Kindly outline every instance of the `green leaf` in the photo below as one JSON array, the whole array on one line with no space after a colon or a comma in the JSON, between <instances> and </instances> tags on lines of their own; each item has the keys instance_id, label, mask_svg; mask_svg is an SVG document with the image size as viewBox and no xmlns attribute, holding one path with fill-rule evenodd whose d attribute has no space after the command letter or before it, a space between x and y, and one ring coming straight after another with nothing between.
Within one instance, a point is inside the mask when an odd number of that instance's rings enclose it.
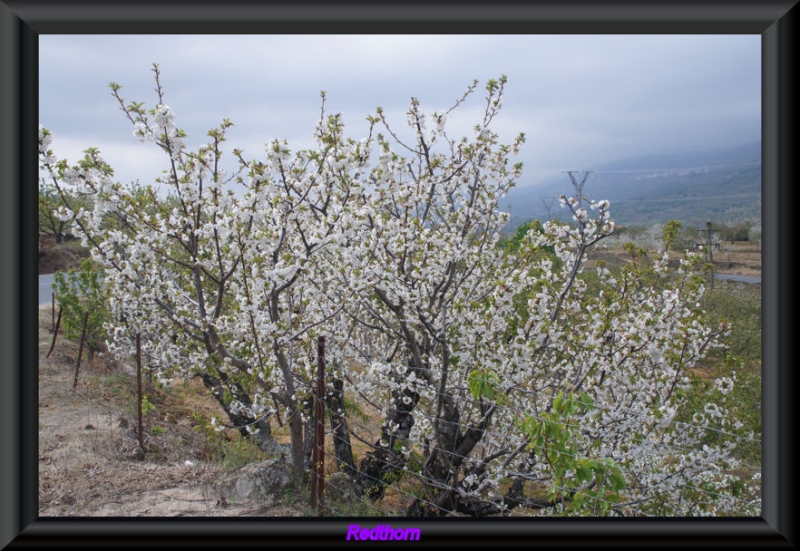
<instances>
[{"instance_id":1,"label":"green leaf","mask_svg":"<svg viewBox=\"0 0 800 551\"><path fill-rule=\"evenodd\" d=\"M555 398L553 402L553 410L557 412L561 412L561 408L563 401L563 393L559 392Z\"/></svg>"},{"instance_id":2,"label":"green leaf","mask_svg":"<svg viewBox=\"0 0 800 551\"><path fill-rule=\"evenodd\" d=\"M473 397L477 400L485 398L493 401L498 394L496 387L500 384L500 378L495 372L490 369L481 369L470 372L467 378L469 390Z\"/></svg>"},{"instance_id":3,"label":"green leaf","mask_svg":"<svg viewBox=\"0 0 800 551\"><path fill-rule=\"evenodd\" d=\"M592 478L592 471L589 467L584 464L580 466L576 469L576 476L579 481L584 482L589 482Z\"/></svg>"},{"instance_id":4,"label":"green leaf","mask_svg":"<svg viewBox=\"0 0 800 551\"><path fill-rule=\"evenodd\" d=\"M594 407L594 402L592 398L585 392L580 392L580 397L578 402L582 413L586 413L590 409Z\"/></svg>"}]
</instances>

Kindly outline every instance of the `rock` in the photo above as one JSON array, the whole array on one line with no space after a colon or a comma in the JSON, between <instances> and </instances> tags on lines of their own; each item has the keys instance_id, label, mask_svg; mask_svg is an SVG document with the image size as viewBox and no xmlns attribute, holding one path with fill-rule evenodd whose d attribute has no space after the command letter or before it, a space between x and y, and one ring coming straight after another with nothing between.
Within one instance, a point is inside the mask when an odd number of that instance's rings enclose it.
<instances>
[{"instance_id":1,"label":"rock","mask_svg":"<svg viewBox=\"0 0 800 551\"><path fill-rule=\"evenodd\" d=\"M289 467L285 462L279 459L272 459L247 465L222 474L217 480L206 483L205 492L211 494L212 498L223 502L232 503L252 502L264 506L274 505L277 501L276 496L282 495L284 490L291 482L291 475Z\"/></svg>"},{"instance_id":2,"label":"rock","mask_svg":"<svg viewBox=\"0 0 800 551\"><path fill-rule=\"evenodd\" d=\"M325 499L337 503L353 503L359 500L359 489L357 483L344 472L334 472L326 479L324 489Z\"/></svg>"},{"instance_id":3,"label":"rock","mask_svg":"<svg viewBox=\"0 0 800 551\"><path fill-rule=\"evenodd\" d=\"M275 440L271 436L267 435L263 437L256 436L257 444L262 451L266 452L275 458L275 459L284 460L288 457L292 447L288 444L282 444Z\"/></svg>"}]
</instances>

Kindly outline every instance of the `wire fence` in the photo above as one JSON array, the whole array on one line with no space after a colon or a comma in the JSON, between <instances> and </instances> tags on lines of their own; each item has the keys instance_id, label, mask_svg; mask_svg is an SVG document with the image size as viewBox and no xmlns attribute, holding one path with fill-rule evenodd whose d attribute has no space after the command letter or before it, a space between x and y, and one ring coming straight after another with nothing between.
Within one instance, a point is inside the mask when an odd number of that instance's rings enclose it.
<instances>
[{"instance_id":1,"label":"wire fence","mask_svg":"<svg viewBox=\"0 0 800 551\"><path fill-rule=\"evenodd\" d=\"M384 479L362 472L358 475L361 480L382 488L386 486L395 498L392 503L399 501L404 504L401 509L392 511L349 485L340 483L341 478L329 477L325 484L340 496L346 495L351 505L326 507L325 514L331 516L352 516L355 509L363 516L405 516L412 507L427 507L438 516L470 516L452 506L454 499L432 501L431 492L445 492L454 497L474 500L480 494L478 501L484 504L484 511L505 515L518 505L520 510L529 509L551 512L557 508L559 500L526 497L523 491L509 500L509 488L501 489L481 476L467 482L462 469L467 464L474 473L481 463L507 456L503 467L508 476L506 484L511 487L509 480L515 478L540 485L537 492L545 494L566 496L573 494L579 488L558 484L550 475L540 476L532 468L527 472L516 471L508 465L521 452L522 448L498 450L491 453L484 449L484 456L459 454L455 449L442 449L428 442L424 450L414 449L407 452L428 457L437 452L450 460L448 479L443 482L426 475L423 466L409 468L405 460L386 467L403 475L392 477L400 480L388 485ZM697 435L708 433L724 436L737 444L761 445L760 439L750 436L744 436L706 424L695 424L671 419L666 422L655 420L639 410L619 404L615 407L595 403L594 408L613 416L638 419L643 426L661 425L662 430L670 425L692 431ZM688 479L670 490L673 494L680 492L679 500L692 501L690 495L704 495L714 499L726 499L745 510L750 510L760 502L760 494L752 496L723 494ZM635 486L635 481L630 481L628 501L612 501L596 493L584 495L584 499L595 505L587 509L589 513L603 505L614 514L621 514L622 509L637 510L638 506L656 497ZM670 461L679 456L702 452L702 444L692 447L681 446L665 441L651 442L652 449L644 454L645 462ZM569 451L544 445L536 448L538 454L551 452L577 460L587 457L579 450ZM460 401L463 405L486 406L477 400L466 398L464 394L448 394L449 399ZM692 474L691 465L662 475L667 478ZM519 418L530 414L502 404L492 404ZM465 427L466 422L437 419L440 424L452 424L459 435ZM559 426L581 432L587 428L577 422L565 421ZM335 447L338 436L331 430L325 430L326 437ZM367 440L350 427L349 436L369 445ZM746 468L760 475L760 467L739 462ZM493 496L479 491L490 487L494 490ZM380 428L372 426L372 442ZM698 506L697 511L702 514L704 510ZM696 468L708 469L707 465Z\"/></svg>"},{"instance_id":2,"label":"wire fence","mask_svg":"<svg viewBox=\"0 0 800 551\"><path fill-rule=\"evenodd\" d=\"M345 501L355 502L356 506L343 505L341 501L332 506L328 502L324 512L328 516L409 516L409 512L414 505L426 506L437 512L437 516L463 517L472 516L456 509L449 508L441 502L435 502L426 496L421 487L437 488L454 493L459 496L471 498L476 497L470 492L457 486L447 486L417 471L407 471L411 480L393 484L391 488L392 494L405 504L399 508L389 508L357 491L349 484L339 484L336 477L327 477L326 487L334 489L339 496L347 496ZM681 487L681 491L689 491L717 498L726 498L739 505L743 509L750 508L761 499L756 495L752 499L720 493L688 482ZM519 516L526 516L526 508L529 516L534 516L548 510L555 512L555 502L548 503L543 499L533 499L524 497L518 500L520 507ZM479 498L494 515L508 515L516 507L502 497L484 497ZM585 499L592 502L607 504L615 515L624 516L620 511L622 506L635 505L639 502L656 499L655 496L640 498L627 503L609 500L597 495L586 495ZM577 488L555 484L552 480L543 479L538 480L550 490L556 490L565 494L573 493ZM385 481L361 472L362 476L381 486ZM328 431L327 436L333 440L337 437ZM580 457L574 454L575 459Z\"/></svg>"},{"instance_id":3,"label":"wire fence","mask_svg":"<svg viewBox=\"0 0 800 551\"><path fill-rule=\"evenodd\" d=\"M424 450L407 442L409 455L428 457L435 452L448 459L451 478L443 482L427 475L419 465L410 467L403 461L394 469L396 482L389 484L381 477L372 476L364 472L358 474L361 480L383 488L393 497L391 503L403 505L394 508L369 497L349 484L341 484L341 478L324 477L315 470L313 476L317 481L312 491L313 508L325 516L405 516L411 506L427 507L443 516L467 516L464 512L447 505L448 501L432 501L431 492L446 492L458 498L473 499L478 495L486 510L496 514L508 514L516 507L520 514L547 514L557 508L543 497L547 492L568 495L577 488L560 485L551 476L536 474L542 472L529 463L527 471L512 468L510 461L524 454L522 449L490 449L481 442L478 447L482 454L461 454L455 449L444 449L429 442ZM656 420L639 408L619 402L613 406L596 402L591 407L612 422L635 419L643 427L660 425L662 430L672 425L674 430L691 431L694 435L711 434L726 438L737 445L761 446L761 440L755 436L737 434L721 427L672 419ZM503 468L508 474L503 488L478 476L477 483L465 483L465 473L485 460L488 464L487 457L504 462ZM644 462L664 461L701 451L702 447L685 447L666 441L655 441L644 455ZM348 436L374 450L382 427L376 423L376 415L370 416L367 423L350 423L349 411L342 411L349 423ZM759 496L725 495L688 480L679 487L688 493L701 494L714 498L727 499L745 509L751 508ZM633 500L620 503L606 499L600 495L586 494L585 499L598 505L606 505L616 514L624 507L636 507L636 500L648 501L655 498L637 492L634 486L629 487ZM461 406L461 412L486 406L486 402L471 397L467 387L447 393L438 388L436 395L448 398ZM344 440L325 424L325 411L315 408L313 425L333 447ZM533 414L507 401L491 403L491 407L503 412L507 418L522 419ZM539 454L556 453L578 460L592 452L587 449L568 450L542 445L534 450ZM535 490L538 497L532 498L523 492L509 500L510 480L519 478L530 490ZM469 418L452 421L436 418L440 426L450 425L458 435L469 426ZM561 427L583 434L589 429L578 420L560 420ZM347 496L343 502L323 506L322 487L327 488L326 494ZM318 396L331 392L331 386L318 379L313 395ZM497 427L486 427L486 442L505 435L496 433ZM421 403L414 413L418 417L432 416ZM760 466L739 461L742 467L760 474ZM324 463L324 456L314 455L313 466ZM323 346L318 361L324 366ZM576 400L565 395L564 401ZM503 427L508 431L519 427ZM547 397L552 400L553 391ZM370 435L359 434L360 430Z\"/></svg>"},{"instance_id":4,"label":"wire fence","mask_svg":"<svg viewBox=\"0 0 800 551\"><path fill-rule=\"evenodd\" d=\"M317 513L329 516L353 516L354 509L366 516L396 516L413 505L439 511L439 515L466 516L463 512L430 499L430 491L448 492L461 498L475 499L475 485L464 484L465 469L472 469L494 453L493 461L505 457L504 468L509 474L508 479L519 478L528 484L538 485L537 491L542 494L548 491L565 494L573 493L576 488L559 485L552 477L537 475L535 469L524 472L509 466L510 460L523 454L521 449L493 450L482 449L483 455L459 454L456 449L443 449L429 442L425 450L407 443L409 455L428 457L435 452L449 459L452 478L443 483L429 476L420 468L410 468L406 463L393 470L399 480L389 484L381 478L360 471L361 482L385 488L393 497L392 502L403 502L401 509L390 512L386 504L372 499L349 485L343 485L335 478L325 477L314 467L324 462L324 456L315 455L312 462L314 485L311 502ZM633 405L619 402L613 406L596 402L591 406L610 423L636 420L642 428L657 425L664 431L670 426L675 430L694 433L694 440L699 441L699 434L714 434L740 445L761 446L761 440L754 436L737 434L721 427L673 419L656 420ZM348 422L348 437L363 443L368 451L375 451L382 427L376 423L378 410L365 422L359 422L343 410ZM703 450L700 442L697 447L687 447L663 440L650 443L651 447L644 455L644 461L662 462ZM483 490L492 488L494 496L482 491L480 499L488 509L498 514L508 514L513 505L501 491L509 491L508 487L500 488L483 480ZM448 392L437 389L437 396L448 398L461 406L462 413L471 408L480 408L487 404L471 397L467 387ZM744 508L752 507L753 500L740 496L724 496L712 490L688 481L682 485L686 491L718 498L726 498ZM315 409L312 426L318 430L323 427L324 439L335 448L337 443L345 441L325 424L325 412ZM514 497L520 510L529 509L554 510L554 505L541 498L530 499L524 495ZM510 418L524 419L532 413L506 401L490 405ZM557 453L577 460L588 456L592 452L586 447L573 452L544 445L536 448L538 454ZM335 494L346 495L351 505L323 506L322 486ZM598 495L585 495L586 500L611 507L612 511L619 511L622 506L636 505L633 501L620 503L609 501ZM577 419L559 421L562 427L583 435L588 429ZM436 418L440 426L451 425L459 435L469 424L469 420L450 421ZM418 417L435 417L420 404L413 413ZM316 397L321 393L318 380L308 382L309 389ZM490 425L486 428L488 441L499 435L496 428ZM760 473L760 466L739 461L741 467ZM378 406L364 396L362 402L377 410ZM322 393L330 393L331 386L323 382ZM506 432L520 429L516 427L503 427ZM646 500L655 498L636 496L634 500ZM564 401L575 400L565 395ZM552 399L554 391L546 397ZM312 449L318 452L316 443ZM318 361L325 362L321 355Z\"/></svg>"}]
</instances>

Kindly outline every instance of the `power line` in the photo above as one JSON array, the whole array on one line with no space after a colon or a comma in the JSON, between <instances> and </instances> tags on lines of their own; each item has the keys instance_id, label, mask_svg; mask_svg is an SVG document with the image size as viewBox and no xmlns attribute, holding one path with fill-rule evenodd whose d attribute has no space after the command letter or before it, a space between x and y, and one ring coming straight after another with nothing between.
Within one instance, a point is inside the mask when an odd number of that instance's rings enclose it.
<instances>
[{"instance_id":1,"label":"power line","mask_svg":"<svg viewBox=\"0 0 800 551\"><path fill-rule=\"evenodd\" d=\"M643 203L685 201L692 201L708 199L730 199L756 197L760 197L761 193L745 193L745 194L706 196L695 196L675 198L640 199L633 199L615 200L611 202L611 206L612 206L624 203ZM540 197L541 200L544 201L549 198ZM552 200L559 199L556 197L551 197Z\"/></svg>"},{"instance_id":2,"label":"power line","mask_svg":"<svg viewBox=\"0 0 800 551\"><path fill-rule=\"evenodd\" d=\"M606 170L593 171L597 173L628 173L651 172L668 172L710 170L718 170L728 168L740 168L761 166L762 162L758 162L741 164L723 165L712 165L688 167L657 168Z\"/></svg>"},{"instance_id":3,"label":"power line","mask_svg":"<svg viewBox=\"0 0 800 551\"><path fill-rule=\"evenodd\" d=\"M759 167L763 164L760 161L752 163L725 165L713 165L689 167L657 168L630 169L608 170L596 170L590 172L600 174L633 173L654 172L674 172L698 170L716 170L730 168ZM527 187L533 187L540 184L527 184L523 186L517 186L517 190ZM563 173L571 173L584 172L586 171L560 171Z\"/></svg>"},{"instance_id":4,"label":"power line","mask_svg":"<svg viewBox=\"0 0 800 551\"><path fill-rule=\"evenodd\" d=\"M613 202L611 205L625 203L641 203L662 202L685 201L693 201L707 199L729 199L753 197L760 197L761 193L748 193L744 194L728 195L706 196L695 196L676 198L646 199L641 199L619 200Z\"/></svg>"}]
</instances>

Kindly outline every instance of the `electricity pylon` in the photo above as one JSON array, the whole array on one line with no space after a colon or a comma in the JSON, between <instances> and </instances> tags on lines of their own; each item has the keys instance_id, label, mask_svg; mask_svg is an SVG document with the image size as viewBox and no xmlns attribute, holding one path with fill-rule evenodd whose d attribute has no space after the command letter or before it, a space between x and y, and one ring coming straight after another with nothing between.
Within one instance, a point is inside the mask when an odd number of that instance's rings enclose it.
<instances>
[{"instance_id":1,"label":"electricity pylon","mask_svg":"<svg viewBox=\"0 0 800 551\"><path fill-rule=\"evenodd\" d=\"M581 207L583 199L583 189L589 174L596 172L594 171L562 171L562 173L568 174L576 193L578 202L578 206ZM584 173L582 178L579 183L572 174L580 172Z\"/></svg>"},{"instance_id":2,"label":"electricity pylon","mask_svg":"<svg viewBox=\"0 0 800 551\"><path fill-rule=\"evenodd\" d=\"M540 198L546 209L547 221L550 221L551 217L551 210L555 200L556 199L550 198L549 202L544 198Z\"/></svg>"}]
</instances>

